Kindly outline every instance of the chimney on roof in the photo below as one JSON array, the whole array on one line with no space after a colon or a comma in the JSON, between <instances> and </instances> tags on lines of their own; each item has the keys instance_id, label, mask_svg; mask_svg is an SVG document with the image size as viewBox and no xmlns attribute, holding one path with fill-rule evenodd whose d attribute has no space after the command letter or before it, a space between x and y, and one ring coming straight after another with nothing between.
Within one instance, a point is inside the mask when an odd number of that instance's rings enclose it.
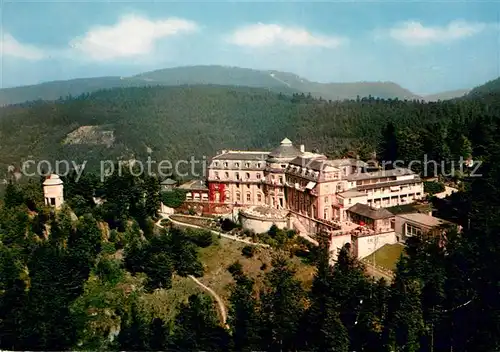
<instances>
[{"instance_id":1,"label":"chimney on roof","mask_svg":"<svg viewBox=\"0 0 500 352\"><path fill-rule=\"evenodd\" d=\"M301 144L300 147L300 152L303 153L305 152L305 148L304 144Z\"/></svg>"}]
</instances>

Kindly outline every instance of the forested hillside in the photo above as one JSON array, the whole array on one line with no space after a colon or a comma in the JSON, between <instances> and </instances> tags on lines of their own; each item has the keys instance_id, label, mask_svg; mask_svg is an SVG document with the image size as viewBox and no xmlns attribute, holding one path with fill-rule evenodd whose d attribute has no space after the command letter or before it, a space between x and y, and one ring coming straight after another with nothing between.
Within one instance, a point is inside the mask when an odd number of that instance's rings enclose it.
<instances>
[{"instance_id":1,"label":"forested hillside","mask_svg":"<svg viewBox=\"0 0 500 352\"><path fill-rule=\"evenodd\" d=\"M456 141L463 135L467 137L478 119L498 115L498 100L495 95L484 98L428 103L417 101L383 100L371 98L339 102L313 98L304 94L289 96L256 89L214 86L121 88L101 91L55 102L34 102L0 108L0 135L1 165L4 171L9 164L18 165L26 159L64 159L79 162L88 161L88 167L98 166L100 160L111 158L147 158L148 147L153 160L174 160L213 156L219 149L270 149L286 136L297 144L305 144L308 150L316 149L331 156L341 156L351 151L366 159L377 148L384 128L391 122L398 131L401 147L408 149L400 156L411 159L431 151L435 157L458 156Z\"/></svg>"},{"instance_id":2,"label":"forested hillside","mask_svg":"<svg viewBox=\"0 0 500 352\"><path fill-rule=\"evenodd\" d=\"M500 91L500 78L499 78L489 81L482 85L477 87L470 91L468 95L474 97L475 97L487 94L498 94Z\"/></svg>"},{"instance_id":3,"label":"forested hillside","mask_svg":"<svg viewBox=\"0 0 500 352\"><path fill-rule=\"evenodd\" d=\"M498 351L500 347L500 293L498 289L500 257L500 206L499 155L500 127L498 120L483 120L470 137L481 142L482 176L470 179L465 190L457 195L460 200L449 205L451 209L458 207L469 224L461 234L449 229L444 237L416 236L408 241L404 256L400 259L393 282L375 281L366 275L362 264L351 256L348 245L342 249L334 266L330 266L324 246L310 258L317 269L311 286L306 286L295 275L296 271L290 260L296 253L293 245L277 247L270 266L261 265L256 281L238 260L227 267L219 265L218 272L230 272L227 325L220 322L211 297L201 293L190 295L179 279L191 275L204 279L207 269L199 257L203 248L217 248L218 239L203 231L182 231L175 228L160 229L153 225L159 201L159 180L149 176L115 175L101 183L97 175L86 174L78 183L73 176L64 179L67 206L56 214L44 206L40 182L10 183L0 208L0 347L5 350L214 351L401 351L416 352L439 351ZM287 244L294 233L275 229L266 235ZM92 198L95 194L106 201L102 206L94 204ZM211 254L221 261L228 252L218 251ZM260 256L259 251L241 251L245 254ZM391 144L391 134L387 133L384 143Z\"/></svg>"},{"instance_id":4,"label":"forested hillside","mask_svg":"<svg viewBox=\"0 0 500 352\"><path fill-rule=\"evenodd\" d=\"M85 174L77 181L74 174L64 178L66 206L56 214L43 205L42 179L20 184L10 179L0 209L0 349L12 350L253 351L394 351L417 352L440 351L498 351L500 347L500 273L494 269L500 266L500 119L500 100L497 94L440 103L368 99L332 103L301 95L286 97L255 89L212 87L178 87L174 88L132 88L111 90L53 103L34 103L4 108L0 119L2 158L15 161L30 156L98 158L128 154L145 155L148 146L155 156L177 158L208 153L223 147L267 148L275 145L284 136L333 154L378 150L378 160L432 159L448 161L437 169L440 174L456 167L448 162L471 155L483 163L473 176L455 173L463 189L438 205L438 213L456 219L464 226L462 234L449 229L444 237L416 236L409 240L392 283L367 278L362 264L351 256L348 247L342 248L335 266L330 266L325 250L308 252L316 270L311 287L298 279L290 260L297 255L293 231L270 231L265 235L277 243L272 263L260 266L257 276L245 271L240 260L227 267L219 265L218 272L230 272L227 325L220 323L212 299L204 294L191 295L181 279L191 275L204 279L208 269L201 259L201 250L211 247L216 261L228 255L206 231L189 232L170 227L161 230L155 223L160 200L159 179L148 175L116 174L101 182L98 175ZM94 195L105 202L101 205L94 204ZM253 249L241 254L253 255Z\"/></svg>"}]
</instances>

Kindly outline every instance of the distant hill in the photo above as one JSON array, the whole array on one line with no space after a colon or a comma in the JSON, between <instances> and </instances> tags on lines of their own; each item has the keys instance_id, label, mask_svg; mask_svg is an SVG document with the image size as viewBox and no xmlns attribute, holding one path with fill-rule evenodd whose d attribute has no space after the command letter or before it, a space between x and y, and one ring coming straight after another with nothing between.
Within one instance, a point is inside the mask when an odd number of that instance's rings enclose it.
<instances>
[{"instance_id":1,"label":"distant hill","mask_svg":"<svg viewBox=\"0 0 500 352\"><path fill-rule=\"evenodd\" d=\"M11 88L0 89L0 106L36 100L56 100L61 97L74 96L103 89L119 87L137 87L161 85L166 86L207 84L212 85L237 86L264 88L274 92L280 92L285 94L300 93L310 93L314 96L330 100L356 99L370 96L380 98L419 99L423 98L392 82L363 82L341 83L320 83L307 80L292 73L271 70L271 71L234 67L209 65L205 66L189 66L163 69L143 73L129 77L103 77L87 78L48 82L34 85Z\"/></svg>"},{"instance_id":2,"label":"distant hill","mask_svg":"<svg viewBox=\"0 0 500 352\"><path fill-rule=\"evenodd\" d=\"M432 101L446 100L463 97L469 93L471 89L461 89L457 90L447 91L435 94L422 96L423 100L431 102Z\"/></svg>"},{"instance_id":3,"label":"distant hill","mask_svg":"<svg viewBox=\"0 0 500 352\"><path fill-rule=\"evenodd\" d=\"M481 95L492 94L500 93L500 77L493 80L489 81L484 84L474 88L469 92L468 96L472 96L472 97Z\"/></svg>"},{"instance_id":4,"label":"distant hill","mask_svg":"<svg viewBox=\"0 0 500 352\"><path fill-rule=\"evenodd\" d=\"M105 89L117 87L127 87L145 85L140 81L124 80L119 77L114 77L111 76L107 77L85 78L46 82L34 85L0 89L0 106L21 103L26 101L45 100L56 100L62 97L73 96L77 96L83 93L96 91L101 89Z\"/></svg>"},{"instance_id":5,"label":"distant hill","mask_svg":"<svg viewBox=\"0 0 500 352\"><path fill-rule=\"evenodd\" d=\"M295 74L273 70L266 71L235 67L217 66L192 66L190 67L183 67L163 69L144 73L131 77L135 79L142 79L148 83L166 85L199 84L212 84L242 86L280 90L284 92L299 92L310 93L314 96L333 100L354 99L358 96L363 97L372 96L382 98L414 99L420 97L392 82L364 82L342 83L320 83L307 80Z\"/></svg>"}]
</instances>

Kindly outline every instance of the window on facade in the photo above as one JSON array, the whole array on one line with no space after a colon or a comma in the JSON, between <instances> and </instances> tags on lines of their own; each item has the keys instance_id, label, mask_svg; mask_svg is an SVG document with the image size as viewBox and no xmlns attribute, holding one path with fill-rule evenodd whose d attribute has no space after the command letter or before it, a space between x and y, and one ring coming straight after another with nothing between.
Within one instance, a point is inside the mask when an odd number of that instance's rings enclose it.
<instances>
[{"instance_id":1,"label":"window on facade","mask_svg":"<svg viewBox=\"0 0 500 352\"><path fill-rule=\"evenodd\" d=\"M214 175L216 179L219 179L219 174L217 171L213 173L215 174Z\"/></svg>"},{"instance_id":2,"label":"window on facade","mask_svg":"<svg viewBox=\"0 0 500 352\"><path fill-rule=\"evenodd\" d=\"M228 163L226 161L224 164L224 167L228 167Z\"/></svg>"},{"instance_id":3,"label":"window on facade","mask_svg":"<svg viewBox=\"0 0 500 352\"><path fill-rule=\"evenodd\" d=\"M250 179L250 173L246 173L245 175L246 179Z\"/></svg>"},{"instance_id":4,"label":"window on facade","mask_svg":"<svg viewBox=\"0 0 500 352\"><path fill-rule=\"evenodd\" d=\"M250 163L245 163L245 167L249 168L250 167Z\"/></svg>"},{"instance_id":5,"label":"window on facade","mask_svg":"<svg viewBox=\"0 0 500 352\"><path fill-rule=\"evenodd\" d=\"M56 203L56 202L55 198L50 198L50 204L54 206Z\"/></svg>"},{"instance_id":6,"label":"window on facade","mask_svg":"<svg viewBox=\"0 0 500 352\"><path fill-rule=\"evenodd\" d=\"M348 203L350 206L352 204L352 200L353 199L349 198Z\"/></svg>"},{"instance_id":7,"label":"window on facade","mask_svg":"<svg viewBox=\"0 0 500 352\"><path fill-rule=\"evenodd\" d=\"M284 169L286 168L286 164L281 164L281 168Z\"/></svg>"},{"instance_id":8,"label":"window on facade","mask_svg":"<svg viewBox=\"0 0 500 352\"><path fill-rule=\"evenodd\" d=\"M251 186L248 184L247 183L247 187L249 190Z\"/></svg>"},{"instance_id":9,"label":"window on facade","mask_svg":"<svg viewBox=\"0 0 500 352\"><path fill-rule=\"evenodd\" d=\"M279 178L279 183L282 184L283 182L283 178L281 175Z\"/></svg>"},{"instance_id":10,"label":"window on facade","mask_svg":"<svg viewBox=\"0 0 500 352\"><path fill-rule=\"evenodd\" d=\"M227 172L225 172L225 178L228 179L229 177L229 173Z\"/></svg>"},{"instance_id":11,"label":"window on facade","mask_svg":"<svg viewBox=\"0 0 500 352\"><path fill-rule=\"evenodd\" d=\"M236 199L237 201L241 201L241 198L240 193L236 193Z\"/></svg>"},{"instance_id":12,"label":"window on facade","mask_svg":"<svg viewBox=\"0 0 500 352\"><path fill-rule=\"evenodd\" d=\"M419 235L422 233L421 229L415 226L409 224L405 224L405 232L406 236L412 236Z\"/></svg>"},{"instance_id":13,"label":"window on facade","mask_svg":"<svg viewBox=\"0 0 500 352\"><path fill-rule=\"evenodd\" d=\"M214 166L217 167L218 167L218 162L214 162Z\"/></svg>"},{"instance_id":14,"label":"window on facade","mask_svg":"<svg viewBox=\"0 0 500 352\"><path fill-rule=\"evenodd\" d=\"M329 200L328 197L325 197L324 200L325 203L328 203Z\"/></svg>"},{"instance_id":15,"label":"window on facade","mask_svg":"<svg viewBox=\"0 0 500 352\"><path fill-rule=\"evenodd\" d=\"M261 178L261 174L259 173L257 173L256 176L257 179L260 179Z\"/></svg>"},{"instance_id":16,"label":"window on facade","mask_svg":"<svg viewBox=\"0 0 500 352\"><path fill-rule=\"evenodd\" d=\"M263 195L259 194L257 196L257 201L260 202L262 201L262 196Z\"/></svg>"},{"instance_id":17,"label":"window on facade","mask_svg":"<svg viewBox=\"0 0 500 352\"><path fill-rule=\"evenodd\" d=\"M237 173L236 171L235 176L236 180L239 180L240 179L238 171Z\"/></svg>"},{"instance_id":18,"label":"window on facade","mask_svg":"<svg viewBox=\"0 0 500 352\"><path fill-rule=\"evenodd\" d=\"M252 194L248 193L247 192L246 197L247 202L250 202L251 200L251 195Z\"/></svg>"}]
</instances>

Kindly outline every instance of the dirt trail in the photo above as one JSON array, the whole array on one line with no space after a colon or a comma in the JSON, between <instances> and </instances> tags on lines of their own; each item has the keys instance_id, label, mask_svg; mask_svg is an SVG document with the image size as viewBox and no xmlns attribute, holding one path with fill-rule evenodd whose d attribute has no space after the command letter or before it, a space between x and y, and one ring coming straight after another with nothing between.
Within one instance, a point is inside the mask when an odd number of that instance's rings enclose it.
<instances>
[{"instance_id":1,"label":"dirt trail","mask_svg":"<svg viewBox=\"0 0 500 352\"><path fill-rule=\"evenodd\" d=\"M204 228L200 226L187 223L175 220L171 218L167 215L162 215L163 219L168 219L174 224L181 226L193 228L198 229L208 230L210 231L217 236L219 236L235 241L255 246L265 247L265 248L269 247L269 245L261 243L257 243L244 239L238 237L233 235L229 235L224 233ZM164 226L160 225L161 219L156 223L159 227L163 227Z\"/></svg>"},{"instance_id":2,"label":"dirt trail","mask_svg":"<svg viewBox=\"0 0 500 352\"><path fill-rule=\"evenodd\" d=\"M219 308L220 313L222 321L222 324L226 327L228 327L226 322L227 320L227 313L226 308L222 300L218 294L210 288L202 283L198 279L191 275L188 276L197 284L202 288L208 292L216 301Z\"/></svg>"}]
</instances>

